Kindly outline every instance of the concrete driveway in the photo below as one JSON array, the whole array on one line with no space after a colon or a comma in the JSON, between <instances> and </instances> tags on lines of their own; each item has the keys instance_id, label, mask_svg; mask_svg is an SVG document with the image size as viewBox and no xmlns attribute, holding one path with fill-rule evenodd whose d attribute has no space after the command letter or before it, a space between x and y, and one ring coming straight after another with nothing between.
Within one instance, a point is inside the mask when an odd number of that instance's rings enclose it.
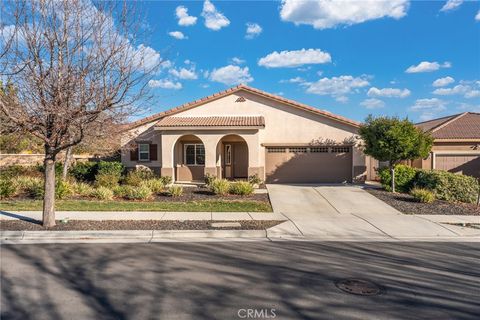
<instances>
[{"instance_id":1,"label":"concrete driveway","mask_svg":"<svg viewBox=\"0 0 480 320\"><path fill-rule=\"evenodd\" d=\"M372 195L359 186L340 185L336 186L316 185L273 185L267 185L274 212L283 214L289 221L270 229L270 235L275 236L289 235L316 238L369 239L393 239L432 238L446 238L464 236L480 236L480 231L474 229L464 228L433 222L418 216L411 216L403 214Z\"/></svg>"}]
</instances>

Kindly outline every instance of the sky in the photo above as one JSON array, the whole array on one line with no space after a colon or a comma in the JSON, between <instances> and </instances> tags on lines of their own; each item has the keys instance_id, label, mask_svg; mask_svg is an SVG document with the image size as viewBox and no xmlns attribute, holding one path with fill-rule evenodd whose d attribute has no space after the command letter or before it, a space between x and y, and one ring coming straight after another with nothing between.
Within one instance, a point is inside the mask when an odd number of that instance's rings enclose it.
<instances>
[{"instance_id":1,"label":"sky","mask_svg":"<svg viewBox=\"0 0 480 320\"><path fill-rule=\"evenodd\" d=\"M360 121L370 114L406 117L416 122L467 111L480 112L480 2L464 1L408 1L404 0L343 2L317 1L208 1L169 2L145 2L146 19L151 33L148 45L159 53L164 62L161 69L149 84L156 98L148 113L159 112L243 83L256 88Z\"/></svg>"}]
</instances>

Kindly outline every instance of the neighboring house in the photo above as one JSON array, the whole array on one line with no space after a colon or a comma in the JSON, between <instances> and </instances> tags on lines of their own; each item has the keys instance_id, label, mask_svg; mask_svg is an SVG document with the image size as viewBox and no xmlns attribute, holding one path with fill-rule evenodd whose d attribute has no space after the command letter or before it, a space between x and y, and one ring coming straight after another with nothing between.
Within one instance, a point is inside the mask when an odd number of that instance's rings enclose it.
<instances>
[{"instance_id":1,"label":"neighboring house","mask_svg":"<svg viewBox=\"0 0 480 320\"><path fill-rule=\"evenodd\" d=\"M321 183L361 182L367 178L367 159L357 145L358 122L244 85L240 85L224 91L143 119L130 124L129 128L122 137L122 161L128 169L142 164L165 176L172 176L176 182L203 181L206 174L229 179L244 178L255 174L270 183Z\"/></svg>"},{"instance_id":2,"label":"neighboring house","mask_svg":"<svg viewBox=\"0 0 480 320\"><path fill-rule=\"evenodd\" d=\"M412 161L412 166L419 168L445 170L451 172L480 177L480 113L467 112L437 119L435 119L417 124L418 127L431 134L434 139L434 143L430 155L425 159L420 159Z\"/></svg>"}]
</instances>

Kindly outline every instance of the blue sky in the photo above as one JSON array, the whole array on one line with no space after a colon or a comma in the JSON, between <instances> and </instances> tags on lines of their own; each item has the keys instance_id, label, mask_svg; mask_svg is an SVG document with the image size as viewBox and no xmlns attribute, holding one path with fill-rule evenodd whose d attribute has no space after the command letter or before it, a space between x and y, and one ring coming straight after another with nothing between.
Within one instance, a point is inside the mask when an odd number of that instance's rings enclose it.
<instances>
[{"instance_id":1,"label":"blue sky","mask_svg":"<svg viewBox=\"0 0 480 320\"><path fill-rule=\"evenodd\" d=\"M245 2L241 1L149 2L145 4L147 22L152 31L148 45L157 51L166 62L151 84L156 100L149 113L158 112L225 89L242 82L254 87L361 121L369 114L406 116L415 121L466 111L480 111L480 3L458 1L417 1L395 0L384 2L358 2L347 7L322 1L287 1L280 2Z\"/></svg>"}]
</instances>

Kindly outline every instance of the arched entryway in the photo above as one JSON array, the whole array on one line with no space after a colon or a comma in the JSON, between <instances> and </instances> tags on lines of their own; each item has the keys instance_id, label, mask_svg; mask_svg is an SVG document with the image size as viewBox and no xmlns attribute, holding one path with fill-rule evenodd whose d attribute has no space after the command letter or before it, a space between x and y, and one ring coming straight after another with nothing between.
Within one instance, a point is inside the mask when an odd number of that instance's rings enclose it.
<instances>
[{"instance_id":1,"label":"arched entryway","mask_svg":"<svg viewBox=\"0 0 480 320\"><path fill-rule=\"evenodd\" d=\"M219 168L218 176L227 179L241 179L248 178L249 157L248 154L248 146L245 140L239 135L232 134L224 136L218 143L217 148L217 164Z\"/></svg>"},{"instance_id":2,"label":"arched entryway","mask_svg":"<svg viewBox=\"0 0 480 320\"><path fill-rule=\"evenodd\" d=\"M184 135L177 140L174 146L173 151L174 179L177 182L204 182L205 158L205 147L203 141L195 135Z\"/></svg>"}]
</instances>

